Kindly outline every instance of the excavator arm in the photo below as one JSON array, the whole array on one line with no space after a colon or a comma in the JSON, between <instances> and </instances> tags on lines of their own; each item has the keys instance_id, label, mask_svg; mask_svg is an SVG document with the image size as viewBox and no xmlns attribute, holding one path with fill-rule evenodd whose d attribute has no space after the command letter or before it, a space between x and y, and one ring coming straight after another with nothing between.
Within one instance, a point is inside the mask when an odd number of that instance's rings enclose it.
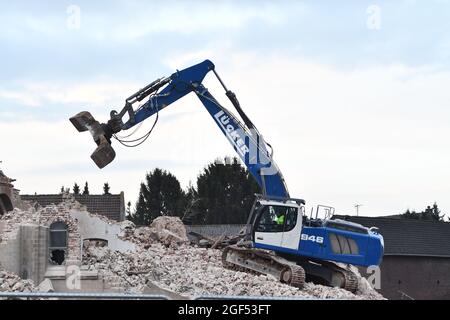
<instances>
[{"instance_id":1,"label":"excavator arm","mask_svg":"<svg viewBox=\"0 0 450 320\"><path fill-rule=\"evenodd\" d=\"M356 275L348 269L335 264L334 262L367 266L380 263L384 246L382 236L360 225L350 225L344 221L326 220L319 223L303 223L304 200L290 198L284 179L273 159L273 154L268 151L268 145L255 126L243 111L234 93L228 90L216 72L213 62L206 61L175 73L169 77L156 80L126 99L124 108L119 112L113 110L107 123L98 123L89 112L82 112L69 119L80 132L89 130L98 146L91 157L101 169L115 159L115 152L111 145L112 138L128 146L135 146L146 140L152 131L159 117L159 112L174 102L192 92L196 95L232 146L262 189L264 195L256 197L252 210L248 218L247 229L239 245L229 246L223 251L222 262L225 267L240 270L248 270L263 274L270 274L281 281L297 287L302 287L307 276L323 284L341 287L354 292L358 286ZM211 71L216 75L243 122L218 102L202 83L206 75ZM128 140L130 135L121 138L118 133L133 128L154 115L155 122L149 132L137 139ZM270 223L273 214L284 214L283 225ZM132 106L145 100L144 104L136 109Z\"/></svg>"},{"instance_id":2,"label":"excavator arm","mask_svg":"<svg viewBox=\"0 0 450 320\"><path fill-rule=\"evenodd\" d=\"M158 79L126 99L124 108L119 112L112 110L109 122L101 124L95 120L89 112L81 112L70 119L73 124L80 132L89 130L98 146L91 157L99 168L103 168L115 159L115 152L111 145L111 138L115 138L124 143L116 134L124 130L130 129L156 114L157 118L160 111L191 92L195 93L213 119L262 189L264 195L272 197L289 198L289 194L283 177L271 154L267 150L268 145L242 109L234 93L227 89L215 70L214 64L209 59L203 62L176 72L169 77ZM231 101L244 123L240 121L228 110L220 104L202 84L205 77L210 71L214 73L224 88L227 96ZM147 98L145 103L135 110L132 105ZM127 121L123 120L126 115L129 117ZM134 140L128 140L127 142L137 142Z\"/></svg>"}]
</instances>

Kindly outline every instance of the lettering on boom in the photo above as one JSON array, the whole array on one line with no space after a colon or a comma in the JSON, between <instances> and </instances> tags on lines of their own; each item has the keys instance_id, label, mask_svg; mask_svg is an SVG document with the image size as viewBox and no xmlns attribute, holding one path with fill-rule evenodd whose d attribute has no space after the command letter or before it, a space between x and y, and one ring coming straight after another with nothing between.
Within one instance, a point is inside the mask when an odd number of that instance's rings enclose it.
<instances>
[{"instance_id":1,"label":"lettering on boom","mask_svg":"<svg viewBox=\"0 0 450 320\"><path fill-rule=\"evenodd\" d=\"M230 141L236 148L239 154L243 157L249 152L249 148L245 144L244 139L242 136L246 134L240 128L236 128L230 120L229 116L225 114L222 110L217 113L214 116L217 122L223 130Z\"/></svg>"}]
</instances>

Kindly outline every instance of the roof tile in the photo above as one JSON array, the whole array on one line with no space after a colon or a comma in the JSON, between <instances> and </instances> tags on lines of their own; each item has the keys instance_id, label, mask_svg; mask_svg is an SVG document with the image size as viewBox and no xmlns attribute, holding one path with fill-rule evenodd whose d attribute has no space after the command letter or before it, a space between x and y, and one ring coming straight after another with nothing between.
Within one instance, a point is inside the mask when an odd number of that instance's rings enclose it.
<instances>
[{"instance_id":1,"label":"roof tile","mask_svg":"<svg viewBox=\"0 0 450 320\"><path fill-rule=\"evenodd\" d=\"M92 213L102 215L107 217L112 220L121 221L123 214L124 207L123 198L120 193L116 195L75 195L75 199L82 204L86 206L87 210ZM43 207L47 206L51 204L58 204L62 202L63 198L62 194L54 194L52 195L21 195L21 200L36 202Z\"/></svg>"}]
</instances>

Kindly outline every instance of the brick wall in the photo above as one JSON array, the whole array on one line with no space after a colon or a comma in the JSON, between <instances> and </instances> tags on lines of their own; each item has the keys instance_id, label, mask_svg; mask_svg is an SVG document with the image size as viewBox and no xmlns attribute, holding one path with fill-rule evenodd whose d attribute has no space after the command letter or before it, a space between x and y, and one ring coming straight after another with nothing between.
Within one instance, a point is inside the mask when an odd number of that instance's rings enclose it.
<instances>
[{"instance_id":1,"label":"brick wall","mask_svg":"<svg viewBox=\"0 0 450 320\"><path fill-rule=\"evenodd\" d=\"M9 219L0 221L0 263L2 267L21 276L22 278L31 279L36 283L40 283L43 279L47 268L50 264L49 239L49 228L54 222L61 221L67 225L68 229L68 244L64 265L81 264L81 238L77 222L70 216L70 209L82 207L74 201L70 201L57 205L52 205L42 209L36 214L30 216L26 223L21 223L21 218L15 214L26 214L14 211Z\"/></svg>"}]
</instances>

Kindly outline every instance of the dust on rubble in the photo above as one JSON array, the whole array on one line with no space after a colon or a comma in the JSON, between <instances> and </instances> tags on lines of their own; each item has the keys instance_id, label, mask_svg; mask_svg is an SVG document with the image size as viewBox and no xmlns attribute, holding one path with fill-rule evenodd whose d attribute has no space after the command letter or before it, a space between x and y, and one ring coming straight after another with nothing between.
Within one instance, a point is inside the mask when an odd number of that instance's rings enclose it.
<instances>
[{"instance_id":1,"label":"dust on rubble","mask_svg":"<svg viewBox=\"0 0 450 320\"><path fill-rule=\"evenodd\" d=\"M282 283L270 276L250 274L226 269L222 267L221 250L194 246L189 243L184 225L178 217L163 216L155 219L149 227L136 227L131 221L117 222L109 220L109 224L119 224L121 232L117 235L120 239L136 244L136 250L123 252L111 250L105 244L92 241L83 241L82 264L98 270L103 279L126 292L145 292L146 288L156 286L182 297L190 297L203 295L258 296L284 297L289 296L310 299L383 299L383 297L368 285L364 278L360 277L360 289L356 295L339 288L332 288L307 282L302 290ZM0 220L6 221L6 229L0 237L7 238L7 234L13 231L15 225L25 222L42 223L49 217L44 208L36 209L32 208L26 211L16 210L3 216ZM0 272L0 290L11 290L15 291L26 290L33 291L37 289L25 279L7 280L11 276ZM72 209L80 210L89 214L86 209L72 200L50 208L53 214L68 219L67 212Z\"/></svg>"},{"instance_id":2,"label":"dust on rubble","mask_svg":"<svg viewBox=\"0 0 450 320\"><path fill-rule=\"evenodd\" d=\"M39 290L34 284L32 280L25 280L21 278L17 275L13 273L9 272L0 267L0 292L35 292Z\"/></svg>"},{"instance_id":3,"label":"dust on rubble","mask_svg":"<svg viewBox=\"0 0 450 320\"><path fill-rule=\"evenodd\" d=\"M178 246L180 244L189 242L186 232L186 230L181 220L177 217L161 216L154 220L149 227L140 227L136 228L132 222L128 221L122 223L122 227L123 231L121 237L122 239L131 241L144 248L149 248L152 244L161 243L167 246L174 247Z\"/></svg>"},{"instance_id":4,"label":"dust on rubble","mask_svg":"<svg viewBox=\"0 0 450 320\"><path fill-rule=\"evenodd\" d=\"M186 230L180 219L176 217L159 217L148 227L135 227L131 222L126 222L123 228L122 239L134 242L138 248L135 253L121 253L112 251L107 248L86 248L84 259L112 278L116 277L122 285L126 286L132 291L139 292L149 284L154 284L162 288L188 297L204 295L253 296L292 296L304 298L361 299L384 299L381 295L369 287L355 295L345 290L307 283L303 289L298 289L282 283L272 277L263 275L256 275L224 269L221 260L221 250L191 246L186 235Z\"/></svg>"}]
</instances>

